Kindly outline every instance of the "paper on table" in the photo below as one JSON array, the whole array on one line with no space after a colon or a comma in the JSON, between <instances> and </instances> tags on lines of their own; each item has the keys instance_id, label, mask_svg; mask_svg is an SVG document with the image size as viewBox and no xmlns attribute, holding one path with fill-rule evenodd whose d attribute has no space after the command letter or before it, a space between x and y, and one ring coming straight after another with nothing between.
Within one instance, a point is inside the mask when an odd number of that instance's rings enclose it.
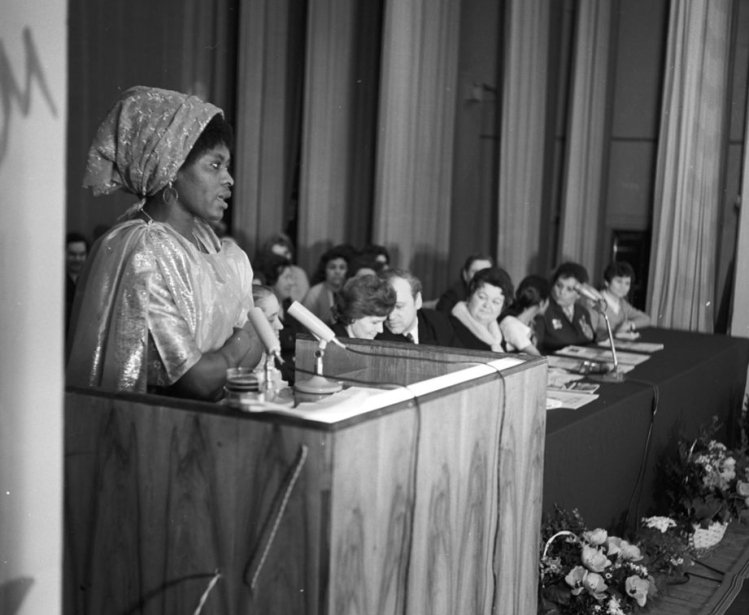
<instances>
[{"instance_id":1,"label":"paper on table","mask_svg":"<svg viewBox=\"0 0 749 615\"><path fill-rule=\"evenodd\" d=\"M603 362L613 362L613 353L609 350L592 346L579 346L571 345L563 348L557 351L558 355L574 357L579 359ZM636 365L648 360L649 356L645 354L622 352L618 352L617 356L619 364Z\"/></svg>"},{"instance_id":2,"label":"paper on table","mask_svg":"<svg viewBox=\"0 0 749 615\"><path fill-rule=\"evenodd\" d=\"M664 349L664 344L660 343L638 342L615 339L615 345L616 349L631 350L637 352L650 353ZM606 348L610 347L609 340L603 340L597 344Z\"/></svg>"},{"instance_id":3,"label":"paper on table","mask_svg":"<svg viewBox=\"0 0 749 615\"><path fill-rule=\"evenodd\" d=\"M586 360L575 359L570 357L551 355L547 357L549 367L566 370L578 374L588 375L590 371L586 371L583 367L583 364ZM622 373L628 373L636 366L632 365L620 364L618 369ZM613 362L609 362L609 368L613 368Z\"/></svg>"},{"instance_id":4,"label":"paper on table","mask_svg":"<svg viewBox=\"0 0 749 615\"><path fill-rule=\"evenodd\" d=\"M581 392L567 391L563 391L551 389L547 389L547 409L557 407L573 409L578 409L593 401L599 397L597 394L593 394Z\"/></svg>"}]
</instances>

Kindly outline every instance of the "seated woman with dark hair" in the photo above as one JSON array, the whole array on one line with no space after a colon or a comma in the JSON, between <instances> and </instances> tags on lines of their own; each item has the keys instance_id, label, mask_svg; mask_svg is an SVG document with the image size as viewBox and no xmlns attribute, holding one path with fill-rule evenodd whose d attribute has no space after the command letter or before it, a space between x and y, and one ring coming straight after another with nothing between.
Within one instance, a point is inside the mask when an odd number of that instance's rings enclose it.
<instances>
[{"instance_id":1,"label":"seated woman with dark hair","mask_svg":"<svg viewBox=\"0 0 749 615\"><path fill-rule=\"evenodd\" d=\"M469 293L469 283L476 272L482 269L494 266L494 258L485 254L471 254L465 261L460 273L458 281L451 285L440 297L437 302L435 309L449 315L454 305L459 301L464 301L467 297Z\"/></svg>"},{"instance_id":2,"label":"seated woman with dark hair","mask_svg":"<svg viewBox=\"0 0 749 615\"><path fill-rule=\"evenodd\" d=\"M560 265L552 275L550 301L544 313L537 316L535 322L535 329L538 342L537 346L542 354L548 354L569 345L585 345L596 341L596 336L588 309L578 301L580 297L578 288L588 282L588 272L581 264L567 262Z\"/></svg>"},{"instance_id":3,"label":"seated woman with dark hair","mask_svg":"<svg viewBox=\"0 0 749 615\"><path fill-rule=\"evenodd\" d=\"M532 326L536 316L543 313L547 307L550 290L550 282L541 276L531 275L523 279L519 285L513 302L505 311L500 319L500 329L502 333L506 351L511 352L520 352L533 355L541 355L536 346L536 337Z\"/></svg>"},{"instance_id":4,"label":"seated woman with dark hair","mask_svg":"<svg viewBox=\"0 0 749 615\"><path fill-rule=\"evenodd\" d=\"M465 348L503 352L503 339L497 320L505 304L513 300L513 286L509 274L499 267L488 267L475 273L468 286L468 295L465 301L459 301L453 306L450 318L457 338Z\"/></svg>"},{"instance_id":5,"label":"seated woman with dark hair","mask_svg":"<svg viewBox=\"0 0 749 615\"><path fill-rule=\"evenodd\" d=\"M270 254L257 263L257 272L258 276L266 285L272 289L276 296L281 307L281 318L283 321L283 314L290 304L292 300L292 294L295 287L295 279L293 274L291 261L285 257L274 254Z\"/></svg>"},{"instance_id":6,"label":"seated woman with dark hair","mask_svg":"<svg viewBox=\"0 0 749 615\"><path fill-rule=\"evenodd\" d=\"M292 301L300 301L304 298L310 287L309 280L306 272L302 268L295 264L295 256L293 244L288 236L283 233L277 233L266 240L262 245L258 252L257 259L261 261L268 257L272 253L287 258L291 263L290 267L292 276L294 277L295 285L291 295Z\"/></svg>"},{"instance_id":7,"label":"seated woman with dark hair","mask_svg":"<svg viewBox=\"0 0 749 615\"><path fill-rule=\"evenodd\" d=\"M603 272L604 286L601 293L605 301L606 316L608 317L613 335L621 337L637 337L636 330L650 326L650 316L632 306L627 299L635 275L632 267L629 263L622 261L610 263ZM605 340L608 335L605 319L600 310L600 306L590 300L586 303L591 315L591 320L598 337Z\"/></svg>"},{"instance_id":8,"label":"seated woman with dark hair","mask_svg":"<svg viewBox=\"0 0 749 615\"><path fill-rule=\"evenodd\" d=\"M364 339L374 339L376 335L383 332L383 324L395 306L397 298L396 293L389 283L373 275L362 275L350 279L336 295L336 303L333 310L337 321L332 327L337 336Z\"/></svg>"},{"instance_id":9,"label":"seated woman with dark hair","mask_svg":"<svg viewBox=\"0 0 749 615\"><path fill-rule=\"evenodd\" d=\"M328 325L335 323L331 309L335 304L334 295L343 285L347 278L351 255L350 249L346 246L340 245L327 250L320 258L317 270L312 280L313 285L300 303Z\"/></svg>"}]
</instances>

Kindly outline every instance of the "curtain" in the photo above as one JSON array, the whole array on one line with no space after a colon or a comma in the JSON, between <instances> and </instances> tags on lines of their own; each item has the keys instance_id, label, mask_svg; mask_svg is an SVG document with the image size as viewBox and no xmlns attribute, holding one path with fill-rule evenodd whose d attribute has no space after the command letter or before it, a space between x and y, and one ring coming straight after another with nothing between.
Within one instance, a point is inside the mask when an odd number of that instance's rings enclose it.
<instances>
[{"instance_id":1,"label":"curtain","mask_svg":"<svg viewBox=\"0 0 749 615\"><path fill-rule=\"evenodd\" d=\"M355 17L355 2L351 0L310 0L308 8L307 40L300 190L299 238L301 259L311 270L322 253L332 245L349 241L346 222L349 212L350 180L349 163L352 153L353 72Z\"/></svg>"},{"instance_id":2,"label":"curtain","mask_svg":"<svg viewBox=\"0 0 749 615\"><path fill-rule=\"evenodd\" d=\"M537 257L543 193L543 175L547 128L546 117L549 23L550 8L548 0L506 0L505 71L502 87L502 107L498 202L498 262L517 282L533 269L532 263Z\"/></svg>"},{"instance_id":3,"label":"curtain","mask_svg":"<svg viewBox=\"0 0 749 615\"><path fill-rule=\"evenodd\" d=\"M239 29L239 56L237 80L237 103L234 186L232 233L251 258L260 244L271 235L286 230L287 215L294 181L296 159L293 155L296 133L294 119L298 106L292 67L300 51L292 46L291 40L297 38L299 24L289 0L250 0L242 4Z\"/></svg>"},{"instance_id":4,"label":"curtain","mask_svg":"<svg viewBox=\"0 0 749 615\"><path fill-rule=\"evenodd\" d=\"M712 333L716 259L717 221L722 189L721 180L724 152L723 131L726 119L728 67L731 36L732 0L681 0L670 5L666 71L664 85L654 199L653 241L648 291L650 314L657 326Z\"/></svg>"},{"instance_id":5,"label":"curtain","mask_svg":"<svg viewBox=\"0 0 749 615\"><path fill-rule=\"evenodd\" d=\"M562 198L561 221L559 244L560 262L570 260L583 264L592 273L601 253L600 215L604 212L602 191L605 154L605 134L611 29L611 0L580 0L578 7L569 124L567 136L566 168Z\"/></svg>"},{"instance_id":6,"label":"curtain","mask_svg":"<svg viewBox=\"0 0 749 615\"><path fill-rule=\"evenodd\" d=\"M388 247L396 265L412 270L424 283L424 296L435 296L447 286L450 276L446 266L449 237L457 72L459 6L457 0L387 0L385 9L378 143L375 182L374 222L374 241Z\"/></svg>"}]
</instances>

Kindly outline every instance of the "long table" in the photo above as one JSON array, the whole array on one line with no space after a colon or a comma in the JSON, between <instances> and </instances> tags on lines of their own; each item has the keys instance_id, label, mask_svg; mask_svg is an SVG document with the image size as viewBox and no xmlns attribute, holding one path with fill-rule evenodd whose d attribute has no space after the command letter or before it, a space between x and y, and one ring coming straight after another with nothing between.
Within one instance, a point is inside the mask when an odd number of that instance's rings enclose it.
<instances>
[{"instance_id":1,"label":"long table","mask_svg":"<svg viewBox=\"0 0 749 615\"><path fill-rule=\"evenodd\" d=\"M639 516L659 512L659 491L657 465L667 455L674 454L679 438L695 438L700 427L709 424L714 415L723 423L718 435L729 445L735 444L739 431L739 421L749 360L749 339L653 328L643 331L640 341L663 343L664 348L651 354L649 359L626 374L624 383L602 383L598 391L599 399L576 410L560 408L548 411L544 472L543 507L545 513L551 512L556 504L568 510L577 508L589 526L613 528L633 525Z\"/></svg>"}]
</instances>

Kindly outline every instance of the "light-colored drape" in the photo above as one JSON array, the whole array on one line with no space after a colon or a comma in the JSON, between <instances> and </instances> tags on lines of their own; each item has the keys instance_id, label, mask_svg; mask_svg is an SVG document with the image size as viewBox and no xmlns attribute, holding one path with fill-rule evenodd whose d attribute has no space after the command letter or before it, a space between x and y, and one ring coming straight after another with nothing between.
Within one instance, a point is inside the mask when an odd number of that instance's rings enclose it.
<instances>
[{"instance_id":1,"label":"light-colored drape","mask_svg":"<svg viewBox=\"0 0 749 615\"><path fill-rule=\"evenodd\" d=\"M449 244L450 209L451 199L457 71L459 8L457 0L388 0L386 4L383 39L379 127L374 212L374 241L388 246L398 266L409 268L423 280L425 296L433 296L444 288L452 277L445 266Z\"/></svg>"},{"instance_id":2,"label":"light-colored drape","mask_svg":"<svg viewBox=\"0 0 749 615\"><path fill-rule=\"evenodd\" d=\"M727 81L731 27L732 0L682 0L671 3L655 190L653 236L648 294L650 312L656 325L671 328L712 332L716 258L717 219L721 198L721 170L724 149L723 136L726 115Z\"/></svg>"},{"instance_id":3,"label":"light-colored drape","mask_svg":"<svg viewBox=\"0 0 749 615\"><path fill-rule=\"evenodd\" d=\"M352 156L352 121L354 80L352 66L355 55L354 40L354 12L356 3L349 0L311 0L308 5L307 40L300 190L299 239L300 262L307 262L311 268L324 250L334 244L348 242L346 219L349 214L349 200L351 176L349 162Z\"/></svg>"},{"instance_id":4,"label":"light-colored drape","mask_svg":"<svg viewBox=\"0 0 749 615\"><path fill-rule=\"evenodd\" d=\"M743 194L741 198L737 246L734 264L733 296L730 332L733 336L749 337L749 184L749 147L744 147L742 170L742 178ZM749 143L749 122L746 123L744 135L744 144ZM745 117L749 117L749 96L746 105Z\"/></svg>"},{"instance_id":5,"label":"light-colored drape","mask_svg":"<svg viewBox=\"0 0 749 615\"><path fill-rule=\"evenodd\" d=\"M574 57L572 71L573 75L568 127L559 244L559 262L570 260L581 263L594 274L601 250L600 216L605 212L602 196L602 176L605 159L607 89L609 74L609 61L611 38L611 0L581 0L578 5Z\"/></svg>"},{"instance_id":6,"label":"light-colored drape","mask_svg":"<svg viewBox=\"0 0 749 615\"><path fill-rule=\"evenodd\" d=\"M240 19L239 54L237 84L237 104L235 158L235 182L233 204L233 233L241 245L251 256L266 237L283 230L284 208L290 186L288 153L289 125L286 111L290 96L287 76L289 12L287 0L249 0L242 4Z\"/></svg>"},{"instance_id":7,"label":"light-colored drape","mask_svg":"<svg viewBox=\"0 0 749 615\"><path fill-rule=\"evenodd\" d=\"M506 269L517 282L530 271L538 250L543 191L543 174L546 140L546 117L549 23L550 9L548 0L506 0L505 54L505 70L502 87L502 106L498 204L498 234L497 255L499 264Z\"/></svg>"}]
</instances>

